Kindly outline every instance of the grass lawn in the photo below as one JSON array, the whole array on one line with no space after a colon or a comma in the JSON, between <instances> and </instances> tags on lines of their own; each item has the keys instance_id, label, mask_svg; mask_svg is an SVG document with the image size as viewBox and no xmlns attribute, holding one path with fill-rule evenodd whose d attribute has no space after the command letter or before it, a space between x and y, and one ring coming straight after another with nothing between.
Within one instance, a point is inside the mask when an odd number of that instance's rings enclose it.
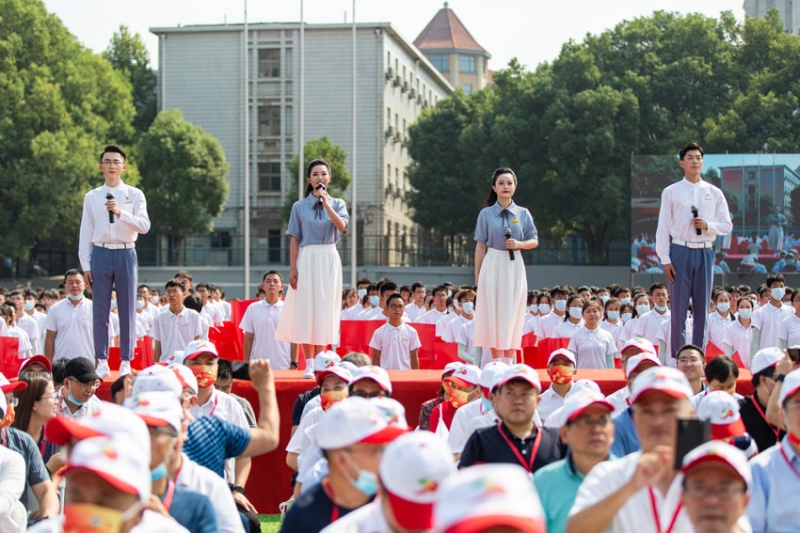
<instances>
[{"instance_id":1,"label":"grass lawn","mask_svg":"<svg viewBox=\"0 0 800 533\"><path fill-rule=\"evenodd\" d=\"M276 533L279 531L281 523L280 522L280 514L269 515L263 514L258 516L261 524L261 529L262 533Z\"/></svg>"}]
</instances>

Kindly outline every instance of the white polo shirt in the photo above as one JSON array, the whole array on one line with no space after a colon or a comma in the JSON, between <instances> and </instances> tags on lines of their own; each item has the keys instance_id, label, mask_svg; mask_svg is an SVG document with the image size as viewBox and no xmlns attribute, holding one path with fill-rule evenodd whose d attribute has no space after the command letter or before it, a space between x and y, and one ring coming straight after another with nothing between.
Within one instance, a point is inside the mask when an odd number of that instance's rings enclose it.
<instances>
[{"instance_id":1,"label":"white polo shirt","mask_svg":"<svg viewBox=\"0 0 800 533\"><path fill-rule=\"evenodd\" d=\"M614 340L612 334L598 326L595 330L591 330L584 326L571 337L568 350L576 354L576 368L581 369L603 369L608 368L607 361L607 355L613 359L617 352Z\"/></svg>"},{"instance_id":2,"label":"white polo shirt","mask_svg":"<svg viewBox=\"0 0 800 533\"><path fill-rule=\"evenodd\" d=\"M234 500L230 489L224 479L209 469L191 461L186 454L182 453L182 462L180 470L173 481L180 487L206 496L211 502L217 518L217 531L228 533L243 533L244 529Z\"/></svg>"},{"instance_id":3,"label":"white polo shirt","mask_svg":"<svg viewBox=\"0 0 800 533\"><path fill-rule=\"evenodd\" d=\"M749 369L751 357L752 335L752 324L745 328L738 319L725 330L724 345L723 349L728 350L727 346L731 347L731 354L738 352L741 360L744 365Z\"/></svg>"},{"instance_id":4,"label":"white polo shirt","mask_svg":"<svg viewBox=\"0 0 800 533\"><path fill-rule=\"evenodd\" d=\"M40 334L39 326L37 320L28 315L23 312L22 316L16 318L16 325L21 329L27 333L33 349L38 353L39 349L38 345Z\"/></svg>"},{"instance_id":5,"label":"white polo shirt","mask_svg":"<svg viewBox=\"0 0 800 533\"><path fill-rule=\"evenodd\" d=\"M759 345L759 349L779 346L779 334L783 321L792 317L795 313L791 306L783 305L776 307L769 303L759 308L753 312L751 326L760 330Z\"/></svg>"},{"instance_id":6,"label":"white polo shirt","mask_svg":"<svg viewBox=\"0 0 800 533\"><path fill-rule=\"evenodd\" d=\"M34 309L33 313L29 315L36 321L39 332L39 337L36 341L37 353L43 353L44 349L44 343L46 331L45 321L48 314L42 312L37 309Z\"/></svg>"},{"instance_id":7,"label":"white polo shirt","mask_svg":"<svg viewBox=\"0 0 800 533\"><path fill-rule=\"evenodd\" d=\"M487 347L481 347L479 352L476 353L476 348L473 342L473 336L475 320L465 322L458 333L457 342L464 345L466 347L466 351L473 356L473 364L482 368L487 364L493 360L491 349Z\"/></svg>"},{"instance_id":8,"label":"white polo shirt","mask_svg":"<svg viewBox=\"0 0 800 533\"><path fill-rule=\"evenodd\" d=\"M303 438L307 430L321 419L325 412L321 406L309 411L306 415L302 417L301 421L295 433L291 436L290 440L285 449L286 453L292 453L301 454L303 447Z\"/></svg>"},{"instance_id":9,"label":"white polo shirt","mask_svg":"<svg viewBox=\"0 0 800 533\"><path fill-rule=\"evenodd\" d=\"M428 324L436 324L436 336L441 337L444 332L444 327L447 323L440 323L442 319L448 315L448 311L439 312L438 310L434 309L425 313L416 320L417 323Z\"/></svg>"},{"instance_id":10,"label":"white polo shirt","mask_svg":"<svg viewBox=\"0 0 800 533\"><path fill-rule=\"evenodd\" d=\"M781 322L778 331L778 339L786 342L786 346L789 347L797 345L800 345L800 318L793 314Z\"/></svg>"},{"instance_id":11,"label":"white polo shirt","mask_svg":"<svg viewBox=\"0 0 800 533\"><path fill-rule=\"evenodd\" d=\"M641 337L646 339L658 346L658 337L659 329L664 322L670 322L671 313L669 309L662 315L658 313L654 308L646 313L638 317L633 337Z\"/></svg>"},{"instance_id":12,"label":"white polo shirt","mask_svg":"<svg viewBox=\"0 0 800 533\"><path fill-rule=\"evenodd\" d=\"M706 342L712 343L720 349L724 350L724 340L726 328L734 322L731 319L732 313L729 312L729 316L727 318L723 317L716 311L707 316L706 322Z\"/></svg>"},{"instance_id":13,"label":"white polo shirt","mask_svg":"<svg viewBox=\"0 0 800 533\"><path fill-rule=\"evenodd\" d=\"M457 410L451 424L447 440L448 445L452 453L457 454L462 453L465 445L471 434L468 430L472 420L480 416L485 412L483 408L481 399L477 399L464 405Z\"/></svg>"},{"instance_id":14,"label":"white polo shirt","mask_svg":"<svg viewBox=\"0 0 800 533\"><path fill-rule=\"evenodd\" d=\"M214 303L209 300L202 308L202 313L206 318L208 322L211 326L222 326L224 319L224 314L222 310L218 305Z\"/></svg>"},{"instance_id":15,"label":"white polo shirt","mask_svg":"<svg viewBox=\"0 0 800 533\"><path fill-rule=\"evenodd\" d=\"M529 333L536 333L536 323L539 319L539 315L533 315L529 312L526 312L523 327L522 334L525 335Z\"/></svg>"},{"instance_id":16,"label":"white polo shirt","mask_svg":"<svg viewBox=\"0 0 800 533\"><path fill-rule=\"evenodd\" d=\"M279 299L273 306L264 300L252 304L246 309L239 328L246 333L253 334L253 341L250 359L268 359L273 370L289 370L291 366L291 347L290 343L275 340L275 335L284 302Z\"/></svg>"},{"instance_id":17,"label":"white polo shirt","mask_svg":"<svg viewBox=\"0 0 800 533\"><path fill-rule=\"evenodd\" d=\"M411 370L410 352L419 348L421 345L417 331L405 322L396 327L387 322L375 331L370 342L370 347L375 350L380 350L380 366L387 370Z\"/></svg>"},{"instance_id":18,"label":"white polo shirt","mask_svg":"<svg viewBox=\"0 0 800 533\"><path fill-rule=\"evenodd\" d=\"M320 533L393 533L393 529L389 527L382 510L381 498L378 496L371 502L351 512L325 527Z\"/></svg>"},{"instance_id":19,"label":"white polo shirt","mask_svg":"<svg viewBox=\"0 0 800 533\"><path fill-rule=\"evenodd\" d=\"M619 413L626 409L630 406L630 389L626 386L607 396L606 400L614 406L614 414Z\"/></svg>"},{"instance_id":20,"label":"white polo shirt","mask_svg":"<svg viewBox=\"0 0 800 533\"><path fill-rule=\"evenodd\" d=\"M635 336L634 332L638 324L638 316L637 318L633 318L629 321L621 328L616 336L617 349L620 350L625 344L629 340Z\"/></svg>"},{"instance_id":21,"label":"white polo shirt","mask_svg":"<svg viewBox=\"0 0 800 533\"><path fill-rule=\"evenodd\" d=\"M340 312L340 320L354 320L356 315L364 308L357 304L352 307L344 309Z\"/></svg>"},{"instance_id":22,"label":"white polo shirt","mask_svg":"<svg viewBox=\"0 0 800 533\"><path fill-rule=\"evenodd\" d=\"M419 307L412 301L410 304L406 305L405 312L409 317L412 322L416 322L418 318L428 311L425 305Z\"/></svg>"},{"instance_id":23,"label":"white polo shirt","mask_svg":"<svg viewBox=\"0 0 800 533\"><path fill-rule=\"evenodd\" d=\"M561 322L555 331L555 338L572 338L578 331L584 327L585 323L582 318L577 324L572 323L569 319L566 320Z\"/></svg>"},{"instance_id":24,"label":"white polo shirt","mask_svg":"<svg viewBox=\"0 0 800 533\"><path fill-rule=\"evenodd\" d=\"M94 414L100 409L102 402L93 394L88 401L78 408L74 413L70 411L69 407L61 395L62 389L61 389L58 396L60 409L61 414L69 418L78 419Z\"/></svg>"},{"instance_id":25,"label":"white polo shirt","mask_svg":"<svg viewBox=\"0 0 800 533\"><path fill-rule=\"evenodd\" d=\"M158 314L154 320L150 334L153 339L161 343L161 360L165 360L177 351L181 351L191 342L203 334L200 314L193 310L183 307L179 314L175 315L167 307L164 311Z\"/></svg>"},{"instance_id":26,"label":"white polo shirt","mask_svg":"<svg viewBox=\"0 0 800 533\"><path fill-rule=\"evenodd\" d=\"M554 338L558 337L558 328L564 321L566 314L559 316L554 310L551 313L539 319L537 326L542 335L536 334L541 338Z\"/></svg>"},{"instance_id":27,"label":"white polo shirt","mask_svg":"<svg viewBox=\"0 0 800 533\"><path fill-rule=\"evenodd\" d=\"M459 333L465 323L470 320L464 317L465 316L454 315L455 317L446 324L442 339L444 342L453 343L457 342Z\"/></svg>"},{"instance_id":28,"label":"white polo shirt","mask_svg":"<svg viewBox=\"0 0 800 533\"><path fill-rule=\"evenodd\" d=\"M353 318L355 320L370 320L372 316L376 313L381 313L382 310L378 306L374 307L370 306L364 308L356 314Z\"/></svg>"},{"instance_id":29,"label":"white polo shirt","mask_svg":"<svg viewBox=\"0 0 800 533\"><path fill-rule=\"evenodd\" d=\"M574 387L574 381L570 389L564 397L560 396L553 388L552 386L546 391L540 395L538 406L536 411L543 422L547 422L548 418L558 409L562 407L566 398L567 398L576 391L585 390L580 387Z\"/></svg>"},{"instance_id":30,"label":"white polo shirt","mask_svg":"<svg viewBox=\"0 0 800 533\"><path fill-rule=\"evenodd\" d=\"M61 359L72 359L78 357L83 357L95 362L93 331L92 301L84 297L75 306L68 297L52 305L47 315L46 326L47 330L55 332L53 361Z\"/></svg>"}]
</instances>

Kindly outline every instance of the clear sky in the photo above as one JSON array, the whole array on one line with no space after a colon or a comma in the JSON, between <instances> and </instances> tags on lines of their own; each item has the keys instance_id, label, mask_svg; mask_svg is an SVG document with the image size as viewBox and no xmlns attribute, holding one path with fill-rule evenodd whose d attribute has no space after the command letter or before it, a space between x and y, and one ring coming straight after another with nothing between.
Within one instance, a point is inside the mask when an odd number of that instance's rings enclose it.
<instances>
[{"instance_id":1,"label":"clear sky","mask_svg":"<svg viewBox=\"0 0 800 533\"><path fill-rule=\"evenodd\" d=\"M489 67L496 70L505 66L511 58L516 57L530 69L557 56L563 43L570 39L581 41L587 33L596 34L613 27L623 20L649 15L657 9L684 13L697 12L716 17L721 11L730 10L740 19L744 19L743 0L563 0L552 2L525 0L450 0L449 5L476 39L492 56ZM83 44L97 52L105 49L113 33L123 24L143 36L156 69L157 39L148 28L183 25L239 23L243 20L243 0L136 0L132 2L101 0L44 0L47 9L59 16L67 27ZM437 0L356 0L356 18L358 22L390 22L406 40L413 41L444 3ZM249 0L249 22L294 22L300 19L300 0ZM352 0L304 0L305 20L310 23L338 23L351 18Z\"/></svg>"}]
</instances>

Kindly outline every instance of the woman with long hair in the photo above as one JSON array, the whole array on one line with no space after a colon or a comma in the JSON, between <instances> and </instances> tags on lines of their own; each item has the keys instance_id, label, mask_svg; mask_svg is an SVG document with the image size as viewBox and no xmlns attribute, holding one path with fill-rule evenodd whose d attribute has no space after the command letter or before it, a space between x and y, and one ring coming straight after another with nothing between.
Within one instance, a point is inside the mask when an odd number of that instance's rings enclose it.
<instances>
[{"instance_id":1,"label":"woman with long hair","mask_svg":"<svg viewBox=\"0 0 800 533\"><path fill-rule=\"evenodd\" d=\"M526 271L520 250L537 248L538 244L538 234L529 210L515 204L512 199L517 187L518 181L513 169L502 167L494 171L491 181L491 190L479 215L476 224L475 277L480 305L476 310L474 333L474 345L491 349L493 359L511 363L515 355L515 350L520 348L525 315L527 291Z\"/></svg>"},{"instance_id":2,"label":"woman with long hair","mask_svg":"<svg viewBox=\"0 0 800 533\"><path fill-rule=\"evenodd\" d=\"M44 372L26 371L21 374L19 380L28 383L27 388L15 391L14 394L18 401L15 411L16 415L12 426L29 434L37 445L45 463L55 454L59 452L59 447L46 441L44 434L44 426L48 421L56 416L57 401L52 378L49 374Z\"/></svg>"}]
</instances>

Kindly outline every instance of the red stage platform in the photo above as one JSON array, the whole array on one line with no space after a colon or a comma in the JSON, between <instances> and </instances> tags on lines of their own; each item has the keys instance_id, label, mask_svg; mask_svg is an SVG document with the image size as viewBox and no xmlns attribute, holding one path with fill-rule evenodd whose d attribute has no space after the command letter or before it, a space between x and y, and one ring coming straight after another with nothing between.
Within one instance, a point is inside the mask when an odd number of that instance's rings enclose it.
<instances>
[{"instance_id":1,"label":"red stage platform","mask_svg":"<svg viewBox=\"0 0 800 533\"><path fill-rule=\"evenodd\" d=\"M290 498L292 472L285 463L285 449L290 437L292 408L298 395L314 387L315 381L308 379L301 379L299 371L275 371L277 397L280 413L280 445L276 451L253 460L253 466L247 487L248 497L260 513L277 513L279 503ZM437 370L389 371L393 386L393 397L405 406L408 423L411 428L417 427L421 403L435 397L440 387L441 371ZM622 370L586 370L578 372L577 378L595 380L606 395L624 386ZM235 381L233 392L249 400L257 412L257 395L249 382ZM747 370L741 370L736 390L743 395L752 394L751 375ZM110 400L110 379L97 391L100 399ZM549 379L545 371L540 370L539 374L545 391L549 386Z\"/></svg>"}]
</instances>

